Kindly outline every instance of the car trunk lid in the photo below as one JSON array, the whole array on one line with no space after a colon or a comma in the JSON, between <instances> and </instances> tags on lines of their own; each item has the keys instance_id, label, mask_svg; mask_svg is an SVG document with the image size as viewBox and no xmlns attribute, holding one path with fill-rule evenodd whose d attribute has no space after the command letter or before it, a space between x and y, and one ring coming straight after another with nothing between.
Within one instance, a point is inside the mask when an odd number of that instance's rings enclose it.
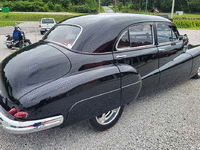
<instances>
[{"instance_id":1,"label":"car trunk lid","mask_svg":"<svg viewBox=\"0 0 200 150\"><path fill-rule=\"evenodd\" d=\"M57 49L49 45L45 42L38 42L28 47L24 48L19 51L14 53L3 60L0 66L0 89L3 95L5 95L10 100L14 102L18 101L22 96L31 91L43 85L53 81L63 76L69 72L71 65L69 60L66 55L65 55Z\"/></svg>"}]
</instances>

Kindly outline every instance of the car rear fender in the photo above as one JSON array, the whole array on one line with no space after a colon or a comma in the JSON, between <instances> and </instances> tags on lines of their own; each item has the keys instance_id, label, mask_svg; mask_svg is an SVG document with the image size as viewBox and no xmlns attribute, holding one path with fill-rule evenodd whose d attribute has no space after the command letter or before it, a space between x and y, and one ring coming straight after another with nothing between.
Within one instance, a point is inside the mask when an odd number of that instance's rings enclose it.
<instances>
[{"instance_id":1,"label":"car rear fender","mask_svg":"<svg viewBox=\"0 0 200 150\"><path fill-rule=\"evenodd\" d=\"M121 105L124 105L131 102L132 101L136 99L140 92L141 91L142 83L141 77L137 70L131 66L126 64L119 64L117 66L120 71L121 75L121 93L122 91L121 98Z\"/></svg>"},{"instance_id":2,"label":"car rear fender","mask_svg":"<svg viewBox=\"0 0 200 150\"><path fill-rule=\"evenodd\" d=\"M77 86L70 93L74 94L73 98L76 98L72 101L74 102L71 106L66 117L67 119L65 123L67 124L71 124L84 120L89 119L93 117L101 114L108 111L116 108L120 106L120 96L121 92L120 83L120 73L118 69L115 65L111 64L112 65L108 65L101 67L94 68L83 72L77 75L77 79L75 75L73 83L77 83Z\"/></svg>"},{"instance_id":3,"label":"car rear fender","mask_svg":"<svg viewBox=\"0 0 200 150\"><path fill-rule=\"evenodd\" d=\"M112 64L101 67L98 67L70 74L70 73L58 79L32 91L25 96L20 99L20 103L29 115L27 119L32 119L43 118L55 115L56 114L62 114L66 118L68 113L70 114L68 118L70 124L87 119L102 113L120 106L120 96L121 92L120 85L120 73L118 69L115 65Z\"/></svg>"},{"instance_id":4,"label":"car rear fender","mask_svg":"<svg viewBox=\"0 0 200 150\"><path fill-rule=\"evenodd\" d=\"M189 49L185 52L188 54L190 54L193 58L192 66L192 70L190 76L190 78L194 76L197 72L199 67L200 67L200 46L198 45L199 46L195 46L189 45Z\"/></svg>"},{"instance_id":5,"label":"car rear fender","mask_svg":"<svg viewBox=\"0 0 200 150\"><path fill-rule=\"evenodd\" d=\"M116 67L120 70L120 76L122 77L120 81L120 89L118 89L104 93L78 101L71 107L67 116L66 124L70 124L74 123L78 121L89 119L116 108L119 106L121 106L131 102L132 101L137 97L141 89L141 78L140 76L134 68L128 65L123 64ZM102 70L106 75L108 71L108 70L104 68L104 70ZM108 86L113 86L110 82ZM115 76L117 75L112 74ZM117 81L117 76L116 79Z\"/></svg>"}]
</instances>

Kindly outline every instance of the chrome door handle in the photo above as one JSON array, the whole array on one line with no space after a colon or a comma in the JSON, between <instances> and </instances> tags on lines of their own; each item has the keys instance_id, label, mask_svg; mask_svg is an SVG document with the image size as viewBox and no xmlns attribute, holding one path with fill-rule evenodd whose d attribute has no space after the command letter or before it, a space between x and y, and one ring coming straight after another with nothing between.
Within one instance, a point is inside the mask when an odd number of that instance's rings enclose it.
<instances>
[{"instance_id":1,"label":"chrome door handle","mask_svg":"<svg viewBox=\"0 0 200 150\"><path fill-rule=\"evenodd\" d=\"M171 45L176 45L176 43L172 43Z\"/></svg>"},{"instance_id":2,"label":"chrome door handle","mask_svg":"<svg viewBox=\"0 0 200 150\"><path fill-rule=\"evenodd\" d=\"M117 55L116 58L118 59L122 59L127 57L127 55Z\"/></svg>"}]
</instances>

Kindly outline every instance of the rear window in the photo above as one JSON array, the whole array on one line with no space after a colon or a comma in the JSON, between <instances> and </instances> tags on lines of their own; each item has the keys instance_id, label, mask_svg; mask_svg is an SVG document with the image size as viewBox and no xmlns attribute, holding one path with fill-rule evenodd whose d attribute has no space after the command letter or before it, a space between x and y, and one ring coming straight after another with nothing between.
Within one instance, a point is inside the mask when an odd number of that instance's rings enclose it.
<instances>
[{"instance_id":1,"label":"rear window","mask_svg":"<svg viewBox=\"0 0 200 150\"><path fill-rule=\"evenodd\" d=\"M54 19L42 19L42 23L46 23L51 24L49 23L54 23Z\"/></svg>"},{"instance_id":2,"label":"rear window","mask_svg":"<svg viewBox=\"0 0 200 150\"><path fill-rule=\"evenodd\" d=\"M44 36L43 39L44 40L52 41L57 42L63 44L68 47L71 48L72 48L72 47L79 35L81 31L81 28L77 26L64 25L60 25L58 26L54 26L49 33Z\"/></svg>"}]
</instances>

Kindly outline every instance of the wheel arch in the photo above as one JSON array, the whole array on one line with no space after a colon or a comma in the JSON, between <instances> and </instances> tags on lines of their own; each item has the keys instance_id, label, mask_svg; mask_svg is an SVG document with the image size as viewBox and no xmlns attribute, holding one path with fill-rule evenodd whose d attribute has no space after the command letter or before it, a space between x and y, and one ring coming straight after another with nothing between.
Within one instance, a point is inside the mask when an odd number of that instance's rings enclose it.
<instances>
[{"instance_id":1,"label":"wheel arch","mask_svg":"<svg viewBox=\"0 0 200 150\"><path fill-rule=\"evenodd\" d=\"M142 83L140 75L137 71L137 70L132 67L128 65L123 64L116 67L121 71L120 74L120 78L123 74L123 76L120 80L120 89L118 89L107 92L85 99L81 100L77 102L70 108L69 112L66 117L66 124L72 124L78 121L89 119L106 112L129 103L135 99L138 96L141 89ZM121 97L119 101L114 99L113 100L113 95ZM121 79L125 78L126 82L128 80L133 83L128 84L127 82L123 83ZM102 101L103 100L106 96L106 99Z\"/></svg>"}]
</instances>

